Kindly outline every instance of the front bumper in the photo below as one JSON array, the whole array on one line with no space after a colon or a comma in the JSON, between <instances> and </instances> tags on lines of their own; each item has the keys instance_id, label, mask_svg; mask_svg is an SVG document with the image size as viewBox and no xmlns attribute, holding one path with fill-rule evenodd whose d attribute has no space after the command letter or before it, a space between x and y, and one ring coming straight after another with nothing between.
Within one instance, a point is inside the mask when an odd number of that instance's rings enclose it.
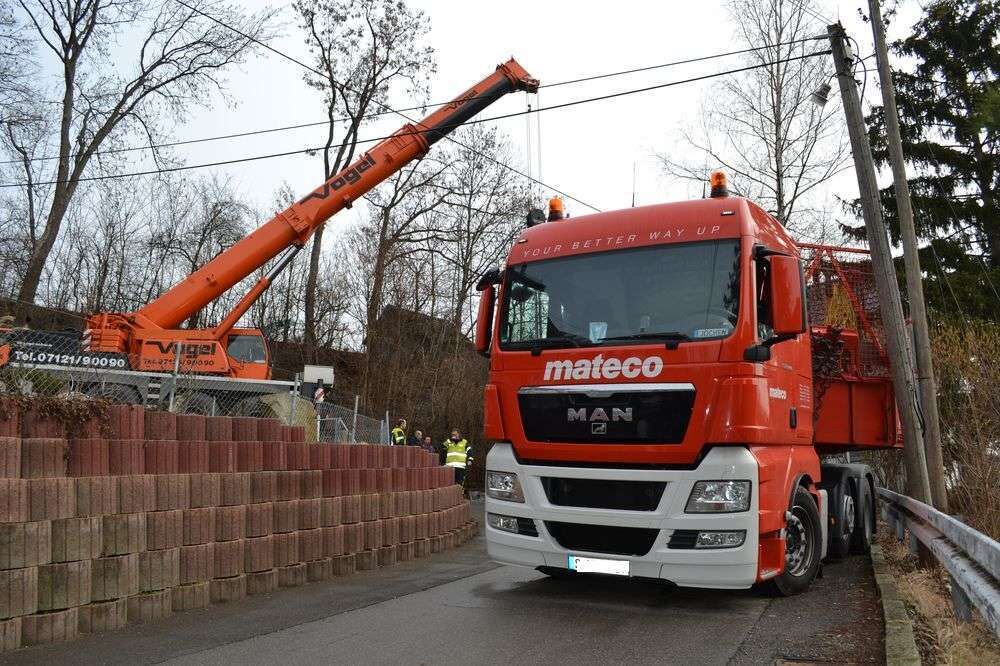
<instances>
[{"instance_id":1,"label":"front bumper","mask_svg":"<svg viewBox=\"0 0 1000 666\"><path fill-rule=\"evenodd\" d=\"M731 589L746 589L756 581L758 548L758 465L750 452L744 447L717 447L711 450L695 470L603 469L519 464L509 443L499 443L492 448L487 458L487 470L517 472L524 494L524 504L486 497L486 512L533 519L538 533L537 537L507 532L486 527L489 558L500 563L532 567L546 566L566 568L569 554L629 561L631 576L665 579L680 586ZM549 502L542 482L542 477L666 482L666 486L655 511L612 510L555 505ZM659 531L648 554L637 556L570 550L562 547L546 528L545 521L626 527L653 528ZM701 480L729 480L751 480L751 502L749 511L726 514L685 514L684 509L694 483ZM746 530L744 545L725 549L689 549L667 548L674 530Z\"/></svg>"}]
</instances>

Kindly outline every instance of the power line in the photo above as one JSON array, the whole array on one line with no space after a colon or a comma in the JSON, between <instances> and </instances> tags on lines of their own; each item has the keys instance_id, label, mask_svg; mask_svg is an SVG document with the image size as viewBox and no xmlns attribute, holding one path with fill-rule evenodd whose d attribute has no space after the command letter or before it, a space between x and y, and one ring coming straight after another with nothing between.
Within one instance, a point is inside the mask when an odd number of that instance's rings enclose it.
<instances>
[{"instance_id":1,"label":"power line","mask_svg":"<svg viewBox=\"0 0 1000 666\"><path fill-rule=\"evenodd\" d=\"M406 133L399 132L389 135L358 140L357 144L373 143L395 136L404 136L455 128L460 126L491 122L532 114L555 110L647 92L771 66L781 63L796 61L829 54L829 49L799 56L743 67L655 85L566 102L546 107L514 112L483 118L475 118L462 123L437 127L433 129L419 129ZM181 165L174 167L166 167L144 171L77 178L75 182L84 182L153 175L276 158L320 150L324 147L311 147L289 151L190 165ZM453 141L458 145L518 174L525 175L513 167L488 156L458 141ZM524 176L531 180L590 208L598 210L594 207L551 186L528 176ZM49 185L65 183L70 181L51 180L37 182L33 185ZM25 187L26 182L0 184L0 188ZM336 144L330 147L338 147L349 144Z\"/></svg>"},{"instance_id":2,"label":"power line","mask_svg":"<svg viewBox=\"0 0 1000 666\"><path fill-rule=\"evenodd\" d=\"M95 151L94 155L107 155L174 147L214 141L232 139L327 125L333 123L352 121L351 117L345 116L334 119L287 125L191 139L180 140L140 146L131 146ZM826 36L804 38L767 46L756 47L713 54L613 72L600 74L541 85L540 88L552 88L666 68L749 53L776 47L826 39ZM420 111L445 105L454 101L449 100L393 110L378 111L361 115L358 119L370 119L403 112ZM28 158L31 162L59 160L61 156L55 155ZM0 164L22 163L22 160L3 160ZM469 99L476 99L483 96L478 95ZM76 153L71 153L69 157L75 157ZM292 60L297 64L302 64L297 60Z\"/></svg>"}]
</instances>

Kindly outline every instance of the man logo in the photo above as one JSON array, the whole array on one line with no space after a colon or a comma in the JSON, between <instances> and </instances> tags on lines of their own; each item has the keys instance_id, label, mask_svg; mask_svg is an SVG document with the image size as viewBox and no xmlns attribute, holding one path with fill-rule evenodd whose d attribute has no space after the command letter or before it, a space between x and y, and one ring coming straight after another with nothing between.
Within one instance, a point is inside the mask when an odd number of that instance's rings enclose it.
<instances>
[{"instance_id":1,"label":"man logo","mask_svg":"<svg viewBox=\"0 0 1000 666\"><path fill-rule=\"evenodd\" d=\"M567 408L567 422L584 421L588 421L592 423L623 422L632 422L633 418L632 408L630 407L624 409L616 408L611 408L611 415L609 419L606 409L597 407L591 410L589 415L586 408L580 408L576 409L572 408Z\"/></svg>"},{"instance_id":2,"label":"man logo","mask_svg":"<svg viewBox=\"0 0 1000 666\"><path fill-rule=\"evenodd\" d=\"M603 422L595 422L591 424L591 434L598 435L607 435L607 423Z\"/></svg>"}]
</instances>

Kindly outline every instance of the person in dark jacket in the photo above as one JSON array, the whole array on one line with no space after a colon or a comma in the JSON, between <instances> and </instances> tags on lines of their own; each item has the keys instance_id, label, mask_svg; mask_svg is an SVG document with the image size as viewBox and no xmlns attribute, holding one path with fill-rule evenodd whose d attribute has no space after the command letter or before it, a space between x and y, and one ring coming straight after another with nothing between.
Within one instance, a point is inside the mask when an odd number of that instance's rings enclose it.
<instances>
[{"instance_id":1,"label":"person in dark jacket","mask_svg":"<svg viewBox=\"0 0 1000 666\"><path fill-rule=\"evenodd\" d=\"M412 434L407 437L406 445L411 446L419 446L422 444L423 436L421 430L415 430Z\"/></svg>"}]
</instances>

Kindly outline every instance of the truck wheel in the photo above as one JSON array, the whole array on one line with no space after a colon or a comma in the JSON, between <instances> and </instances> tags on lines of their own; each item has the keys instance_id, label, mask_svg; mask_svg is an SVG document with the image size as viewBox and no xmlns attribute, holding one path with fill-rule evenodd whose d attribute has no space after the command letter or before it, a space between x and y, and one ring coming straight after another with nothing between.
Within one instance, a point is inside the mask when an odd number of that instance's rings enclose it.
<instances>
[{"instance_id":1,"label":"truck wheel","mask_svg":"<svg viewBox=\"0 0 1000 666\"><path fill-rule=\"evenodd\" d=\"M787 515L785 532L786 550L784 571L761 587L765 592L774 596L789 596L800 593L806 590L818 573L822 549L820 544L821 534L819 514L816 504L811 495L803 486L796 489L790 509Z\"/></svg>"},{"instance_id":2,"label":"truck wheel","mask_svg":"<svg viewBox=\"0 0 1000 666\"><path fill-rule=\"evenodd\" d=\"M874 509L871 488L867 480L862 479L858 494L862 497L859 505L861 509L857 518L855 528L852 536L851 551L855 553L866 554L870 552L874 533Z\"/></svg>"},{"instance_id":3,"label":"truck wheel","mask_svg":"<svg viewBox=\"0 0 1000 666\"><path fill-rule=\"evenodd\" d=\"M829 534L830 543L829 554L830 558L838 560L847 557L850 552L851 544L857 521L856 496L849 479L845 477L840 480L837 491L838 498L836 507L832 507L832 523Z\"/></svg>"}]
</instances>

